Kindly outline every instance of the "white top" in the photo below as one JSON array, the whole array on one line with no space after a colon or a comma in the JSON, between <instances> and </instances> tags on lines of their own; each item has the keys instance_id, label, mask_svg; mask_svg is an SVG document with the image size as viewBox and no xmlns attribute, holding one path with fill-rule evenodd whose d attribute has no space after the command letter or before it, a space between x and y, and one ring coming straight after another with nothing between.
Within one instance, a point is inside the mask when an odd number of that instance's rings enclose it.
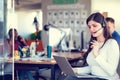
<instances>
[{"instance_id":1,"label":"white top","mask_svg":"<svg viewBox=\"0 0 120 80\"><path fill-rule=\"evenodd\" d=\"M78 73L90 73L99 77L108 79L109 80L119 80L119 78L117 72L116 72L119 60L119 47L117 43L114 39L110 39L106 41L106 42L102 48L99 48L99 55L95 58L92 52L94 51L92 51L88 54L87 61L89 66L82 68L84 67L78 68ZM103 43L98 43L102 46Z\"/></svg>"}]
</instances>

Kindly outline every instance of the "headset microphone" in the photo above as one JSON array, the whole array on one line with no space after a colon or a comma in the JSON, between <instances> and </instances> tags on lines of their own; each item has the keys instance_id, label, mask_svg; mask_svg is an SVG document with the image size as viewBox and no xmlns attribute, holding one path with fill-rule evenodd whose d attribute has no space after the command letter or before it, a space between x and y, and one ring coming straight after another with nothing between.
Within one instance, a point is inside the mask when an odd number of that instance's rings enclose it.
<instances>
[{"instance_id":1,"label":"headset microphone","mask_svg":"<svg viewBox=\"0 0 120 80\"><path fill-rule=\"evenodd\" d=\"M98 31L102 29L101 27L99 30L98 28L98 30L94 32L94 34L98 32Z\"/></svg>"}]
</instances>

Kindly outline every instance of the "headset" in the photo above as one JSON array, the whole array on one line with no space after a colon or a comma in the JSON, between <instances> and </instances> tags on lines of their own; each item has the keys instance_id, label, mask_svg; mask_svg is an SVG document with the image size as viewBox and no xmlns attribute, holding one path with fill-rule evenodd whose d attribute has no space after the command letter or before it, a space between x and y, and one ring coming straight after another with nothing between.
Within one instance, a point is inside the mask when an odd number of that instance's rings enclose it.
<instances>
[{"instance_id":1,"label":"headset","mask_svg":"<svg viewBox=\"0 0 120 80\"><path fill-rule=\"evenodd\" d=\"M102 27L105 28L106 26L106 22L104 18L104 16L102 20L101 18L102 22L101 20L102 24Z\"/></svg>"},{"instance_id":2,"label":"headset","mask_svg":"<svg viewBox=\"0 0 120 80\"><path fill-rule=\"evenodd\" d=\"M102 19L101 17L101 22L102 28L101 28L94 32L95 33L96 33L103 28L107 27L106 26L106 25L104 17Z\"/></svg>"}]
</instances>

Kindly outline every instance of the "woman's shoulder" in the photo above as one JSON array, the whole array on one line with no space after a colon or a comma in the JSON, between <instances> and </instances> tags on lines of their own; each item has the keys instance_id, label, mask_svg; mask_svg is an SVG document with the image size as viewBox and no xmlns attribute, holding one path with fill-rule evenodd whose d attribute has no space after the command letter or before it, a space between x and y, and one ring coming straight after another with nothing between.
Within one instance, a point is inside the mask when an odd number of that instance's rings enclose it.
<instances>
[{"instance_id":1,"label":"woman's shoulder","mask_svg":"<svg viewBox=\"0 0 120 80\"><path fill-rule=\"evenodd\" d=\"M7 38L3 40L6 42L10 42L11 40Z\"/></svg>"},{"instance_id":2,"label":"woman's shoulder","mask_svg":"<svg viewBox=\"0 0 120 80\"><path fill-rule=\"evenodd\" d=\"M118 44L116 40L112 38L111 38L107 40L106 43L111 44Z\"/></svg>"},{"instance_id":3,"label":"woman's shoulder","mask_svg":"<svg viewBox=\"0 0 120 80\"><path fill-rule=\"evenodd\" d=\"M106 41L108 42L118 42L113 38L111 38Z\"/></svg>"}]
</instances>

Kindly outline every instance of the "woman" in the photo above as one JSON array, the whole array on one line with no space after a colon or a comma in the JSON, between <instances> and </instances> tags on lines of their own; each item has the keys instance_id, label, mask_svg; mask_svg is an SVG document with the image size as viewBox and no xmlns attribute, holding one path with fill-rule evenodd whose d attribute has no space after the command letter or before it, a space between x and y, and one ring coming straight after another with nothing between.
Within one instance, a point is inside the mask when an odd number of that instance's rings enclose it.
<instances>
[{"instance_id":1,"label":"woman","mask_svg":"<svg viewBox=\"0 0 120 80\"><path fill-rule=\"evenodd\" d=\"M94 79L88 78L82 79L75 77L71 76L68 76L64 79L67 80L118 80L119 78L117 72L116 72L119 60L119 47L116 41L116 40L113 39L110 35L107 29L104 18L100 13L95 13L91 14L88 18L86 22L88 26L91 36L89 48L85 55L84 56L86 61L88 65L88 66L85 67L73 68L74 72L79 74L83 73L81 74L88 74L97 76L99 78Z\"/></svg>"},{"instance_id":2,"label":"woman","mask_svg":"<svg viewBox=\"0 0 120 80\"><path fill-rule=\"evenodd\" d=\"M9 36L8 43L10 50L9 48L11 55L13 51L13 43L14 41L14 51L17 50L19 50L19 47L23 48L23 47L27 46L27 44L22 36L18 36L18 33L16 29L11 28L8 33ZM19 76L19 80L25 80L25 76L27 76L28 80L35 80L32 75L32 73L28 70L22 70L18 72ZM13 40L13 39L14 39L15 40Z\"/></svg>"},{"instance_id":3,"label":"woman","mask_svg":"<svg viewBox=\"0 0 120 80\"><path fill-rule=\"evenodd\" d=\"M27 46L27 44L22 36L18 35L18 33L16 29L11 28L8 33L9 37L8 42L11 46L12 49L13 41L14 41L14 50L18 50L18 46L22 47L23 48L25 46ZM13 36L13 32L14 30L14 34ZM13 39L14 39L15 40L13 40Z\"/></svg>"}]
</instances>

